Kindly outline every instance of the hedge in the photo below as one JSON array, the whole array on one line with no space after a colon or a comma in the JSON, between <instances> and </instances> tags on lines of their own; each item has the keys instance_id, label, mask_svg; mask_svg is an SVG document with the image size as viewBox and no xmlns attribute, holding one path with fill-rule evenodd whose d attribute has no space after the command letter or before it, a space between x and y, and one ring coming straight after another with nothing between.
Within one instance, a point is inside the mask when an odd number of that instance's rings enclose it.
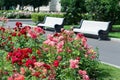
<instances>
[{"instance_id":1,"label":"hedge","mask_svg":"<svg viewBox=\"0 0 120 80\"><path fill-rule=\"evenodd\" d=\"M46 16L54 17L58 17L63 18L64 16L64 14L60 13L32 13L31 16L32 21L36 23L41 22L43 21Z\"/></svg>"}]
</instances>

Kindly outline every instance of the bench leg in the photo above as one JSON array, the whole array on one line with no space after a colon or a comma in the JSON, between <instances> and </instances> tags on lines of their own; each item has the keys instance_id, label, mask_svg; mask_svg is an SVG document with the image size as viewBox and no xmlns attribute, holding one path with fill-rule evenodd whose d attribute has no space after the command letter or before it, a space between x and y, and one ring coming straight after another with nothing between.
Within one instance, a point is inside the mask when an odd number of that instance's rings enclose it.
<instances>
[{"instance_id":1,"label":"bench leg","mask_svg":"<svg viewBox=\"0 0 120 80\"><path fill-rule=\"evenodd\" d=\"M98 40L108 40L108 32L101 30L99 31Z\"/></svg>"},{"instance_id":2,"label":"bench leg","mask_svg":"<svg viewBox=\"0 0 120 80\"><path fill-rule=\"evenodd\" d=\"M64 28L60 25L55 25L55 31L57 32L61 32L61 28Z\"/></svg>"}]
</instances>

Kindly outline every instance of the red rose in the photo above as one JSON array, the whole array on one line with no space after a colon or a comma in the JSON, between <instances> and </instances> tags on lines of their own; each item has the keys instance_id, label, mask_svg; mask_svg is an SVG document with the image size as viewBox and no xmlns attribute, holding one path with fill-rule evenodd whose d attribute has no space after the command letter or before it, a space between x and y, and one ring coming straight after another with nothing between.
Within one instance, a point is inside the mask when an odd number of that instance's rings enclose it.
<instances>
[{"instance_id":1,"label":"red rose","mask_svg":"<svg viewBox=\"0 0 120 80\"><path fill-rule=\"evenodd\" d=\"M5 28L4 27L0 27L0 31L4 32L5 30Z\"/></svg>"},{"instance_id":2,"label":"red rose","mask_svg":"<svg viewBox=\"0 0 120 80\"><path fill-rule=\"evenodd\" d=\"M56 68L57 67L59 66L59 61L57 60L55 60L53 64Z\"/></svg>"},{"instance_id":3,"label":"red rose","mask_svg":"<svg viewBox=\"0 0 120 80\"><path fill-rule=\"evenodd\" d=\"M22 25L22 23L20 22L16 22L16 26L18 27L21 27Z\"/></svg>"},{"instance_id":4,"label":"red rose","mask_svg":"<svg viewBox=\"0 0 120 80\"><path fill-rule=\"evenodd\" d=\"M42 65L47 69L50 70L50 66L46 64Z\"/></svg>"},{"instance_id":5,"label":"red rose","mask_svg":"<svg viewBox=\"0 0 120 80\"><path fill-rule=\"evenodd\" d=\"M34 75L32 76L39 77L41 73L40 72L36 72L32 74Z\"/></svg>"},{"instance_id":6,"label":"red rose","mask_svg":"<svg viewBox=\"0 0 120 80\"><path fill-rule=\"evenodd\" d=\"M16 36L16 34L18 33L14 32L13 31L12 36Z\"/></svg>"},{"instance_id":7,"label":"red rose","mask_svg":"<svg viewBox=\"0 0 120 80\"><path fill-rule=\"evenodd\" d=\"M30 67L30 66L34 67L35 60L28 59L29 60L27 60L25 65L27 66L25 67Z\"/></svg>"}]
</instances>

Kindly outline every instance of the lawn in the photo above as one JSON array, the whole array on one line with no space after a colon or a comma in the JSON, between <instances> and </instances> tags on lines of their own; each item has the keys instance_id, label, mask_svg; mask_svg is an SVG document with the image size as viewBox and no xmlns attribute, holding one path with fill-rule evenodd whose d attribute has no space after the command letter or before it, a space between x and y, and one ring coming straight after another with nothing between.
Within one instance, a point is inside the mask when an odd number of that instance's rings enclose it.
<instances>
[{"instance_id":1,"label":"lawn","mask_svg":"<svg viewBox=\"0 0 120 80\"><path fill-rule=\"evenodd\" d=\"M109 33L109 37L118 38L120 38L120 25L113 25L112 32Z\"/></svg>"},{"instance_id":2,"label":"lawn","mask_svg":"<svg viewBox=\"0 0 120 80\"><path fill-rule=\"evenodd\" d=\"M99 74L96 80L120 80L120 68L117 68L103 63L102 62L99 66L99 73L97 74Z\"/></svg>"}]
</instances>

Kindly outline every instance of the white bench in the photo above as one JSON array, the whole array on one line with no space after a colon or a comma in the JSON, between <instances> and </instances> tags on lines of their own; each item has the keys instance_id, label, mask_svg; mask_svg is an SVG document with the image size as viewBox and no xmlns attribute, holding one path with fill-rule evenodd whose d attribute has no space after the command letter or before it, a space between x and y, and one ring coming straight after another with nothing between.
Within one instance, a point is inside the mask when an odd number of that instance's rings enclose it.
<instances>
[{"instance_id":1,"label":"white bench","mask_svg":"<svg viewBox=\"0 0 120 80\"><path fill-rule=\"evenodd\" d=\"M111 27L110 22L94 21L86 20L84 20L82 19L80 23L80 27L78 28L73 28L74 33L75 32L79 32L81 33L88 34L97 35L99 39L103 39L108 37L109 30Z\"/></svg>"},{"instance_id":2,"label":"white bench","mask_svg":"<svg viewBox=\"0 0 120 80\"><path fill-rule=\"evenodd\" d=\"M42 23L40 23L36 26L44 27L42 28L48 27L53 28L57 31L55 32L60 32L61 30L61 28L63 28L64 23L63 25L64 19L64 18L50 17L45 17L44 22Z\"/></svg>"}]
</instances>

